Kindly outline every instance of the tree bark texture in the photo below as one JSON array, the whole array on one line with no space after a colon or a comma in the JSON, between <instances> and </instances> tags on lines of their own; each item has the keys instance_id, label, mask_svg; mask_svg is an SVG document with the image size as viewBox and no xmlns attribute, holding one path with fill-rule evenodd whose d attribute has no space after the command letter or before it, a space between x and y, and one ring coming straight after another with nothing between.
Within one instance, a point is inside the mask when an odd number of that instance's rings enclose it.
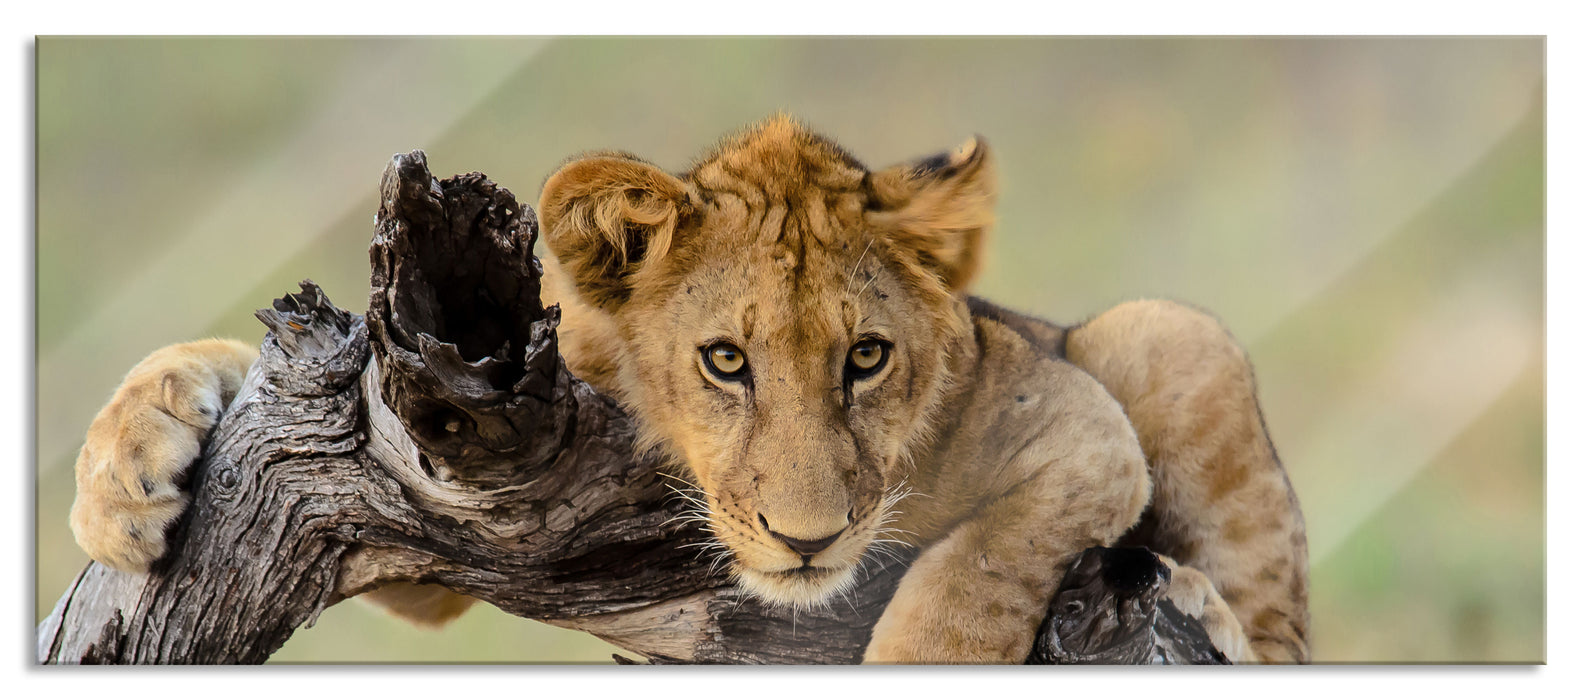
<instances>
[{"instance_id":1,"label":"tree bark texture","mask_svg":"<svg viewBox=\"0 0 1582 700\"><path fill-rule=\"evenodd\" d=\"M171 533L171 551L148 574L134 575L88 564L36 631L40 663L260 663L327 606L392 582L434 583L486 601L510 613L594 634L657 663L850 663L859 661L873 627L910 561L871 557L854 591L819 609L798 611L767 606L736 590L726 573L698 556L707 534L683 516L686 506L660 459L633 451L634 424L618 405L569 373L556 347L557 308L542 307L534 212L479 173L436 181L419 151L395 157L385 172L371 257L373 289L366 319L337 309L311 281L257 314L268 329L261 355L189 475L194 504ZM1095 549L1085 553L1065 576L1030 663L1224 663L1198 624L1159 598L1169 574L1148 551Z\"/></svg>"}]
</instances>

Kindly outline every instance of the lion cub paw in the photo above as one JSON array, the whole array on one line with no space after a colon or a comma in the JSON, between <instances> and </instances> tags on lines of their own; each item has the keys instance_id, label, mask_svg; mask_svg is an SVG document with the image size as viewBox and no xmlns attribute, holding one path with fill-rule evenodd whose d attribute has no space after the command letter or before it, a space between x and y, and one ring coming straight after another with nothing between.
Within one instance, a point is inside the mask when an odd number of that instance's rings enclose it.
<instances>
[{"instance_id":1,"label":"lion cub paw","mask_svg":"<svg viewBox=\"0 0 1582 700\"><path fill-rule=\"evenodd\" d=\"M182 486L188 468L200 455L205 437L218 420L257 352L237 341L211 340L172 346L156 351L133 369L91 425L75 466L77 494L69 519L78 544L97 562L133 573L144 572L166 552L166 529L181 515L190 500Z\"/></svg>"},{"instance_id":2,"label":"lion cub paw","mask_svg":"<svg viewBox=\"0 0 1582 700\"><path fill-rule=\"evenodd\" d=\"M1181 612L1198 620L1218 649L1231 661L1238 664L1257 662L1245 633L1233 612L1217 591L1208 577L1199 570L1176 562L1168 556L1158 556L1171 569L1171 578L1166 596Z\"/></svg>"}]
</instances>

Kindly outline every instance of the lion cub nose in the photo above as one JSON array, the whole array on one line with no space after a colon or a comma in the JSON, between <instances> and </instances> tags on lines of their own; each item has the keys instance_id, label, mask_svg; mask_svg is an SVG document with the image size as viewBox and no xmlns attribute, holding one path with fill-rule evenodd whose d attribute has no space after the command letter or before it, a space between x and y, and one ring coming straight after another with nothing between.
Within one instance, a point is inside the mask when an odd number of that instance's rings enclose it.
<instances>
[{"instance_id":1,"label":"lion cub nose","mask_svg":"<svg viewBox=\"0 0 1582 700\"><path fill-rule=\"evenodd\" d=\"M840 532L818 540L805 540L786 536L771 530L770 534L786 544L794 551L805 558L809 558L825 550L839 538Z\"/></svg>"},{"instance_id":2,"label":"lion cub nose","mask_svg":"<svg viewBox=\"0 0 1582 700\"><path fill-rule=\"evenodd\" d=\"M845 527L826 537L814 540L796 538L774 531L763 514L759 514L759 520L769 534L776 539L784 543L804 559L804 564L809 562L813 556L823 551L836 541L845 530Z\"/></svg>"}]
</instances>

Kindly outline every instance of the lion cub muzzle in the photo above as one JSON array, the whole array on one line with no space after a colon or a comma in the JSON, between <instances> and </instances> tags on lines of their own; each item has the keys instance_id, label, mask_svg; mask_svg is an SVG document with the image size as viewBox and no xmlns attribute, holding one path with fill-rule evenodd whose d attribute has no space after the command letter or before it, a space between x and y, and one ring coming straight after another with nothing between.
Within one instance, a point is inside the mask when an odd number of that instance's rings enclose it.
<instances>
[{"instance_id":1,"label":"lion cub muzzle","mask_svg":"<svg viewBox=\"0 0 1582 700\"><path fill-rule=\"evenodd\" d=\"M731 543L743 585L767 601L795 605L809 605L824 601L852 583L855 569L872 542L881 515L876 492L869 495L852 476L857 470L833 466L811 467L807 461L797 460L795 466L773 475L761 474L753 479L752 497L740 506L752 514L750 541Z\"/></svg>"}]
</instances>

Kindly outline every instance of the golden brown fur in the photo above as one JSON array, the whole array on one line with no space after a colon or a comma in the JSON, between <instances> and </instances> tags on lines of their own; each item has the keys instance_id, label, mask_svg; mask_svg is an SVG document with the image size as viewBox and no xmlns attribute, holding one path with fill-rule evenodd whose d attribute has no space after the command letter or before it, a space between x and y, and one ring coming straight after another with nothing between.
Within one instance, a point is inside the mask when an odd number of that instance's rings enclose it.
<instances>
[{"instance_id":1,"label":"golden brown fur","mask_svg":"<svg viewBox=\"0 0 1582 700\"><path fill-rule=\"evenodd\" d=\"M679 177L622 152L591 154L566 164L546 181L539 210L548 249L546 294L563 305L561 347L573 372L619 398L640 421L646 445L671 453L691 488L686 490L742 585L767 600L789 605L822 604L849 583L856 565L880 547L911 546L922 550L875 629L865 659L871 662L1015 663L1025 658L1061 572L1081 549L1130 537L1171 555L1173 601L1204 620L1220 647L1237 660L1306 660L1306 553L1301 514L1261 422L1246 356L1211 317L1168 301L1127 303L1069 330L966 297L992 217L995 183L988 147L978 138L947 154L875 172L789 119L774 118L731 139ZM385 594L386 604L422 619L459 614L454 595L415 601L412 590ZM148 564L90 526L77 531L90 553L120 567ZM102 415L91 430L84 455L133 443ZM84 517L115 523L128 506L102 499ZM105 486L82 481L95 499ZM155 442L192 437L160 433ZM121 390L137 392L141 376Z\"/></svg>"},{"instance_id":2,"label":"golden brown fur","mask_svg":"<svg viewBox=\"0 0 1582 700\"><path fill-rule=\"evenodd\" d=\"M1100 380L1126 408L1155 474L1155 494L1148 518L1134 538L1170 554L1206 574L1237 615L1257 656L1266 661L1307 662L1307 597L1308 563L1305 526L1297 500L1268 435L1256 398L1253 371L1244 351L1212 316L1171 302L1141 301L1117 306L1070 332L1066 347L1070 359Z\"/></svg>"},{"instance_id":3,"label":"golden brown fur","mask_svg":"<svg viewBox=\"0 0 1582 700\"><path fill-rule=\"evenodd\" d=\"M162 348L132 368L108 404L96 415L76 463L77 493L69 521L79 544L94 559L122 570L142 571L166 552L165 529L179 517L191 498L181 489L185 470L198 455L202 441L235 394L257 350L239 341L213 339Z\"/></svg>"}]
</instances>

